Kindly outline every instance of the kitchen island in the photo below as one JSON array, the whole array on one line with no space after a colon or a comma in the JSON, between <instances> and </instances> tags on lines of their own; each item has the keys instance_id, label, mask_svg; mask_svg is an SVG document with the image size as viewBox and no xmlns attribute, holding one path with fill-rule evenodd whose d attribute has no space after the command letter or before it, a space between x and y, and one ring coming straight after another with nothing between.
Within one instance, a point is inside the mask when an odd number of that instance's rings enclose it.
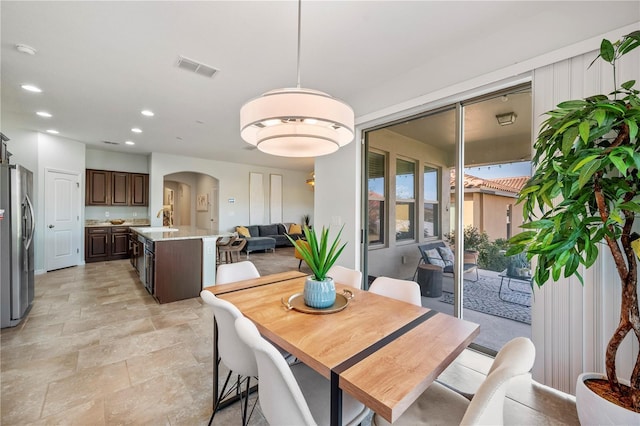
<instances>
[{"instance_id":1,"label":"kitchen island","mask_svg":"<svg viewBox=\"0 0 640 426\"><path fill-rule=\"evenodd\" d=\"M219 235L211 233L211 231L190 227L130 227L131 231L136 234L140 247L137 256L137 270L142 283L150 294L161 304L189 298L198 297L203 288L215 284L216 254L216 241Z\"/></svg>"}]
</instances>

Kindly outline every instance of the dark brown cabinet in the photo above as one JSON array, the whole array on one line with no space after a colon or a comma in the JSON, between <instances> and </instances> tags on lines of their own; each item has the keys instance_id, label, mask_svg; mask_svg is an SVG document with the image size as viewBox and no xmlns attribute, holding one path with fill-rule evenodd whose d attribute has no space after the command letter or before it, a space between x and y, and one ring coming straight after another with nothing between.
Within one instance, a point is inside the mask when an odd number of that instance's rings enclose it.
<instances>
[{"instance_id":1,"label":"dark brown cabinet","mask_svg":"<svg viewBox=\"0 0 640 426\"><path fill-rule=\"evenodd\" d=\"M120 259L124 259L129 257L129 227L89 227L85 229L85 262L89 263L91 262L106 261Z\"/></svg>"},{"instance_id":2,"label":"dark brown cabinet","mask_svg":"<svg viewBox=\"0 0 640 426\"><path fill-rule=\"evenodd\" d=\"M129 257L129 227L112 227L111 230L111 244L110 255L111 259L120 259Z\"/></svg>"},{"instance_id":3,"label":"dark brown cabinet","mask_svg":"<svg viewBox=\"0 0 640 426\"><path fill-rule=\"evenodd\" d=\"M125 172L111 172L111 205L116 205L125 206L129 205L129 182L130 174Z\"/></svg>"},{"instance_id":4,"label":"dark brown cabinet","mask_svg":"<svg viewBox=\"0 0 640 426\"><path fill-rule=\"evenodd\" d=\"M110 237L110 230L108 227L100 228L86 228L85 237L86 235L85 248L85 262L93 262L106 260L109 256L110 244L109 245Z\"/></svg>"},{"instance_id":5,"label":"dark brown cabinet","mask_svg":"<svg viewBox=\"0 0 640 426\"><path fill-rule=\"evenodd\" d=\"M130 176L131 189L130 192L130 205L135 206L147 206L148 204L149 180L149 176L146 174L135 174L131 173Z\"/></svg>"},{"instance_id":6,"label":"dark brown cabinet","mask_svg":"<svg viewBox=\"0 0 640 426\"><path fill-rule=\"evenodd\" d=\"M94 206L148 206L149 176L148 174L86 169L86 198L85 205Z\"/></svg>"},{"instance_id":7,"label":"dark brown cabinet","mask_svg":"<svg viewBox=\"0 0 640 426\"><path fill-rule=\"evenodd\" d=\"M198 297L202 288L202 239L185 239L183 240L172 240L156 241L154 245L154 252L152 256L151 266L153 270L150 278L153 282L153 294L160 304L191 298Z\"/></svg>"},{"instance_id":8,"label":"dark brown cabinet","mask_svg":"<svg viewBox=\"0 0 640 426\"><path fill-rule=\"evenodd\" d=\"M92 170L86 169L86 205L110 205L111 181L111 173L107 171L97 170Z\"/></svg>"}]
</instances>

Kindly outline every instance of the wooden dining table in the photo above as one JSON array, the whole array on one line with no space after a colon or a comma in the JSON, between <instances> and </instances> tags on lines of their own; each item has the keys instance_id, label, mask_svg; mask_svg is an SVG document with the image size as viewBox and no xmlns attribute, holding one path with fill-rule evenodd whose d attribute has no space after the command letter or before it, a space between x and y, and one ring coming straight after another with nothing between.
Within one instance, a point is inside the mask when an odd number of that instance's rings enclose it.
<instances>
[{"instance_id":1,"label":"wooden dining table","mask_svg":"<svg viewBox=\"0 0 640 426\"><path fill-rule=\"evenodd\" d=\"M469 345L479 332L479 325L429 309L336 283L338 294L347 288L353 295L343 310L328 314L314 314L288 309L281 303L294 294L302 293L306 275L296 270L233 283L206 287L216 296L232 303L248 318L254 322L262 335L331 381L331 425L341 425L342 392L346 392L390 422L395 421L460 353ZM214 355L217 359L217 349L214 344Z\"/></svg>"}]
</instances>

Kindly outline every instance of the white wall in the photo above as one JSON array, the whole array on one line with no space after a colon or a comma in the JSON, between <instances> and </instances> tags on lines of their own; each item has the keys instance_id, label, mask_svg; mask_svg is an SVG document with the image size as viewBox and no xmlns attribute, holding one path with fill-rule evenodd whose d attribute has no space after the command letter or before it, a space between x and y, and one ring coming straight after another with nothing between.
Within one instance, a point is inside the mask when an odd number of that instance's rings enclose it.
<instances>
[{"instance_id":1,"label":"white wall","mask_svg":"<svg viewBox=\"0 0 640 426\"><path fill-rule=\"evenodd\" d=\"M149 173L148 157L147 155L101 150L87 147L86 152L86 168L91 169L117 171L135 173Z\"/></svg>"},{"instance_id":2,"label":"white wall","mask_svg":"<svg viewBox=\"0 0 640 426\"><path fill-rule=\"evenodd\" d=\"M8 150L12 155L10 158L10 164L19 164L34 172L34 179L36 179L35 172L36 174L38 166L37 163L38 159L37 155L38 139L38 132L26 131L22 129L12 127L4 119L2 133L10 139L7 143Z\"/></svg>"},{"instance_id":3,"label":"white wall","mask_svg":"<svg viewBox=\"0 0 640 426\"><path fill-rule=\"evenodd\" d=\"M314 203L313 192L306 182L308 173L249 165L158 153L152 153L150 159L150 212L156 212L162 207L163 177L168 174L186 171L207 174L219 180L219 199L220 207L219 228L220 232L230 232L235 230L235 226L249 224L249 172L263 173L265 182L268 182L269 174L281 174L283 178L283 221L301 223L302 215L312 213ZM152 218L152 225L161 225L160 219ZM265 211L268 211L268 191L265 195ZM270 186L266 185L265 190L269 190ZM233 203L228 201L234 199Z\"/></svg>"},{"instance_id":4,"label":"white wall","mask_svg":"<svg viewBox=\"0 0 640 426\"><path fill-rule=\"evenodd\" d=\"M315 159L315 207L312 222L314 229L319 230L324 226L330 228L332 237L344 226L341 236L341 241L348 244L336 263L346 267L360 269L362 244L360 234L362 226L360 202L361 198L361 139L358 134L355 141L349 144L332 154Z\"/></svg>"}]
</instances>

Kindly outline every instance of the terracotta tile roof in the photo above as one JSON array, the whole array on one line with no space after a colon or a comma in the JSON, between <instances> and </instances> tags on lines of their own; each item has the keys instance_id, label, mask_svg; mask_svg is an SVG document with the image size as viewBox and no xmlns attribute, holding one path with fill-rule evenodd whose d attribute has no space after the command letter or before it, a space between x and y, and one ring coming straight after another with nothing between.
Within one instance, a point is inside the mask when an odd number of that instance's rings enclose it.
<instances>
[{"instance_id":1,"label":"terracotta tile roof","mask_svg":"<svg viewBox=\"0 0 640 426\"><path fill-rule=\"evenodd\" d=\"M487 189L508 192L516 194L524 187L529 178L528 176L485 179L466 174L464 176L464 188L470 188ZM452 171L450 183L452 188L455 187L455 176Z\"/></svg>"}]
</instances>

